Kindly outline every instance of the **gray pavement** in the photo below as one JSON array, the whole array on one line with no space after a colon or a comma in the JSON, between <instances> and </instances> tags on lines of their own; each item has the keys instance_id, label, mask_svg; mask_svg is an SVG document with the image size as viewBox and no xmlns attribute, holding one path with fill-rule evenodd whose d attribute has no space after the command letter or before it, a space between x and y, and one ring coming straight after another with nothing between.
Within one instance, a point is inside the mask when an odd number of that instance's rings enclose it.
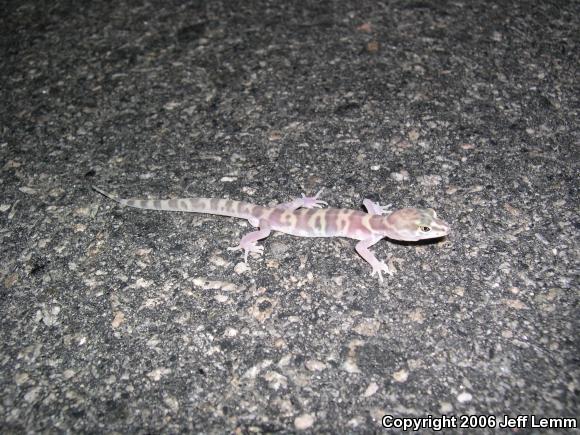
<instances>
[{"instance_id":1,"label":"gray pavement","mask_svg":"<svg viewBox=\"0 0 580 435\"><path fill-rule=\"evenodd\" d=\"M382 433L383 425L446 425L451 432L519 432L554 433L579 422L578 194L580 11L579 2L393 1L228 2L142 1L47 2L4 1L0 15L0 337L0 433ZM251 229L246 221L225 217L126 209L91 190L93 184L125 197L162 198L189 196L231 198L268 206L325 188L323 197L331 206L360 209L364 197L399 207L432 207L453 227L449 238L432 243L395 243L384 239L372 249L397 271L381 283L354 250L355 240L300 238L275 233L262 242L264 255L243 264L239 253L226 250Z\"/></svg>"}]
</instances>

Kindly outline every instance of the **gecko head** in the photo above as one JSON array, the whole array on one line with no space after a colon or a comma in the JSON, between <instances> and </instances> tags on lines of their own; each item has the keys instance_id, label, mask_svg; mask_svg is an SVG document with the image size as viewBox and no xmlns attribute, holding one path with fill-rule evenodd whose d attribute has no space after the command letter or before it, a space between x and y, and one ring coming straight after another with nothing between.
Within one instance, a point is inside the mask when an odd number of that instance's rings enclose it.
<instances>
[{"instance_id":1,"label":"gecko head","mask_svg":"<svg viewBox=\"0 0 580 435\"><path fill-rule=\"evenodd\" d=\"M438 218L435 211L431 209L404 208L391 213L387 218L391 231L389 237L403 241L415 241L436 238L446 236L450 231L450 226L444 221Z\"/></svg>"}]
</instances>

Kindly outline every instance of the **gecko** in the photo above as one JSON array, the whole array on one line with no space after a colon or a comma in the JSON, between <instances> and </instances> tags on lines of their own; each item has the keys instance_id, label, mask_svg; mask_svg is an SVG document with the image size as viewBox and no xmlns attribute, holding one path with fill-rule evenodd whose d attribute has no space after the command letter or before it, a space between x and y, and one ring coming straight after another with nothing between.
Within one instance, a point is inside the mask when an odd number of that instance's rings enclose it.
<instances>
[{"instance_id":1,"label":"gecko","mask_svg":"<svg viewBox=\"0 0 580 435\"><path fill-rule=\"evenodd\" d=\"M227 199L205 198L147 199L123 199L94 186L94 190L122 205L140 209L202 213L246 219L257 230L244 235L237 246L228 248L230 250L241 250L246 264L250 253L259 256L263 254L263 246L256 243L269 236L273 230L300 237L343 237L359 240L354 249L372 268L371 276L378 275L379 280L383 281L382 273L393 274L385 262L378 260L369 248L385 237L391 239L401 241L414 241L439 238L449 235L450 225L436 216L436 212L430 208L402 208L391 212L385 207L368 199L362 201L367 213L352 209L324 208L328 203L319 199L322 190L312 197L303 196L290 202L279 204L273 207L266 207L246 202Z\"/></svg>"}]
</instances>

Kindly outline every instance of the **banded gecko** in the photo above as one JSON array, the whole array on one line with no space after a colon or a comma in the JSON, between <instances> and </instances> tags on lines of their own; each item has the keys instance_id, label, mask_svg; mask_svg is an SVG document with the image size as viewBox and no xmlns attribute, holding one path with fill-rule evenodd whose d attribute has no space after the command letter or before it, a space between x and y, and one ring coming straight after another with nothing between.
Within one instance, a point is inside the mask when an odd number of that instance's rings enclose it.
<instances>
[{"instance_id":1,"label":"banded gecko","mask_svg":"<svg viewBox=\"0 0 580 435\"><path fill-rule=\"evenodd\" d=\"M362 202L368 213L351 209L321 208L328 203L318 199L322 191L318 192L314 197L303 197L272 207L265 207L245 202L227 199L205 198L186 198L162 200L132 199L122 199L93 186L94 190L122 205L141 209L203 213L246 219L254 227L259 229L243 236L237 246L227 249L243 251L244 260L247 264L249 252L260 256L263 252L263 246L257 245L257 241L268 237L273 230L301 237L345 237L359 240L355 247L360 256L372 266L372 276L378 274L379 281L383 281L382 272L393 274L384 261L378 260L369 248L385 237L401 241L414 241L444 237L450 232L450 226L436 215L434 209L403 208L390 213L382 206L368 199Z\"/></svg>"}]
</instances>

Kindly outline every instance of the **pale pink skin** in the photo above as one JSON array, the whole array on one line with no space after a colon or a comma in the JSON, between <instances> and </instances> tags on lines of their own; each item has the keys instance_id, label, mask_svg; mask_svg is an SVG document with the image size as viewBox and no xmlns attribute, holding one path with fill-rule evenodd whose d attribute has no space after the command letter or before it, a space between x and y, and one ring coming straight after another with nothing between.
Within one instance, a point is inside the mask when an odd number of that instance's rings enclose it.
<instances>
[{"instance_id":1,"label":"pale pink skin","mask_svg":"<svg viewBox=\"0 0 580 435\"><path fill-rule=\"evenodd\" d=\"M369 248L383 238L405 241L414 241L444 237L451 231L449 225L437 217L434 209L403 208L389 214L385 208L367 198L362 202L368 213L351 209L321 208L326 202L318 199L320 192L313 197L304 197L273 207L265 207L235 200L208 198L187 198L163 200L121 199L94 187L95 190L123 205L143 209L203 213L247 219L251 225L259 229L243 236L238 246L228 249L243 250L245 262L250 252L261 256L264 247L257 245L257 241L268 237L273 230L301 237L345 237L359 240L354 249L372 266L372 275L377 274L382 282L382 272L393 274L386 264L376 258Z\"/></svg>"}]
</instances>

